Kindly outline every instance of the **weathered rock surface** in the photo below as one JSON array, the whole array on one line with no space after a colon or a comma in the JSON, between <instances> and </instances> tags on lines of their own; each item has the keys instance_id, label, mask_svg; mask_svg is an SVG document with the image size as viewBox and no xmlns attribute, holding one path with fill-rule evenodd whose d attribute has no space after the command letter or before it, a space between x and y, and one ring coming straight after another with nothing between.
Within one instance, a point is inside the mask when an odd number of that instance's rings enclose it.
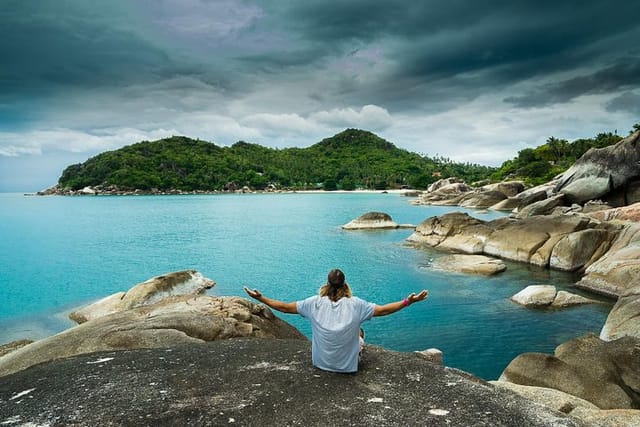
<instances>
[{"instance_id":1,"label":"weathered rock surface","mask_svg":"<svg viewBox=\"0 0 640 427\"><path fill-rule=\"evenodd\" d=\"M507 267L502 260L481 255L449 255L438 258L433 262L433 268L451 272L457 272L469 274L492 275L505 271Z\"/></svg>"},{"instance_id":2,"label":"weathered rock surface","mask_svg":"<svg viewBox=\"0 0 640 427\"><path fill-rule=\"evenodd\" d=\"M640 283L636 285L621 295L607 317L605 324L600 334L601 339L607 341L615 340L624 336L632 336L640 339Z\"/></svg>"},{"instance_id":3,"label":"weathered rock surface","mask_svg":"<svg viewBox=\"0 0 640 427\"><path fill-rule=\"evenodd\" d=\"M459 206L464 207L483 209L488 208L494 205L507 198L505 194L499 191L493 190L487 191L478 191L470 193L464 196L458 203Z\"/></svg>"},{"instance_id":4,"label":"weathered rock surface","mask_svg":"<svg viewBox=\"0 0 640 427\"><path fill-rule=\"evenodd\" d=\"M525 203L521 203L521 204L515 218L525 218L538 215L547 215L551 213L556 207L563 205L564 195L559 194L522 206Z\"/></svg>"},{"instance_id":5,"label":"weathered rock surface","mask_svg":"<svg viewBox=\"0 0 640 427\"><path fill-rule=\"evenodd\" d=\"M587 229L564 235L553 248L549 262L550 267L558 270L571 271L575 271L590 264L594 258L598 259L608 250L614 236L609 230L603 229Z\"/></svg>"},{"instance_id":6,"label":"weathered rock surface","mask_svg":"<svg viewBox=\"0 0 640 427\"><path fill-rule=\"evenodd\" d=\"M596 410L579 407L572 411L570 415L578 418L585 422L590 426L605 427L636 427L640 426L640 410L623 409L601 410Z\"/></svg>"},{"instance_id":7,"label":"weathered rock surface","mask_svg":"<svg viewBox=\"0 0 640 427\"><path fill-rule=\"evenodd\" d=\"M601 257L590 264L581 280L577 282L575 286L605 295L615 297L622 295L629 289L637 285L640 274L640 223L632 223L627 225L620 231L607 252Z\"/></svg>"},{"instance_id":8,"label":"weathered rock surface","mask_svg":"<svg viewBox=\"0 0 640 427\"><path fill-rule=\"evenodd\" d=\"M465 213L454 212L445 215L428 218L417 226L415 231L407 240L415 244L421 245L425 245L443 250L448 250L472 254L479 254L483 252L486 239L492 232L492 228L483 221L473 217Z\"/></svg>"},{"instance_id":9,"label":"weathered rock surface","mask_svg":"<svg viewBox=\"0 0 640 427\"><path fill-rule=\"evenodd\" d=\"M611 410L601 410L596 406L585 400L557 390L543 387L527 386L500 381L490 381L491 384L511 390L524 397L560 412L576 417L590 426L607 427L635 427L640 425L640 410L619 409Z\"/></svg>"},{"instance_id":10,"label":"weathered rock surface","mask_svg":"<svg viewBox=\"0 0 640 427\"><path fill-rule=\"evenodd\" d=\"M154 304L136 308L93 319L55 335L32 343L7 354L0 358L0 376L15 372L38 363L81 354L101 351L164 347L240 337L296 338L306 339L297 329L278 318L266 307L238 297L215 297L199 295L201 296L174 296L166 298Z\"/></svg>"},{"instance_id":11,"label":"weathered rock surface","mask_svg":"<svg viewBox=\"0 0 640 427\"><path fill-rule=\"evenodd\" d=\"M14 341L4 344L0 345L0 357L4 356L4 355L14 351L35 341L27 339L23 339L21 340Z\"/></svg>"},{"instance_id":12,"label":"weathered rock surface","mask_svg":"<svg viewBox=\"0 0 640 427\"><path fill-rule=\"evenodd\" d=\"M592 334L566 342L557 347L554 356L540 353L527 353L519 355L506 367L499 380L518 384L542 387L553 388L589 401L602 409L640 409L640 339L633 337L624 337L614 341L605 342Z\"/></svg>"},{"instance_id":13,"label":"weathered rock surface","mask_svg":"<svg viewBox=\"0 0 640 427\"><path fill-rule=\"evenodd\" d=\"M511 300L526 307L539 306L549 306L554 301L556 294L556 290L555 286L549 285L531 285L511 297Z\"/></svg>"},{"instance_id":14,"label":"weathered rock surface","mask_svg":"<svg viewBox=\"0 0 640 427\"><path fill-rule=\"evenodd\" d=\"M511 390L522 396L551 408L555 410L566 414L570 414L577 408L583 408L593 410L600 410L597 406L585 400L561 391L555 389L542 387L529 386L502 381L488 381L493 385Z\"/></svg>"},{"instance_id":15,"label":"weathered rock surface","mask_svg":"<svg viewBox=\"0 0 640 427\"><path fill-rule=\"evenodd\" d=\"M590 200L598 199L624 187L640 175L640 131L635 133L613 145L598 149L590 149L569 168L563 175L555 190L559 193L563 193L569 201L581 204Z\"/></svg>"},{"instance_id":16,"label":"weathered rock surface","mask_svg":"<svg viewBox=\"0 0 640 427\"><path fill-rule=\"evenodd\" d=\"M482 187L482 191L497 191L503 194L507 197L513 197L525 190L525 184L521 181L507 181L491 184L486 185Z\"/></svg>"},{"instance_id":17,"label":"weathered rock surface","mask_svg":"<svg viewBox=\"0 0 640 427\"><path fill-rule=\"evenodd\" d=\"M169 348L96 353L42 364L3 378L0 382L0 422L27 425L132 425L145 426L168 425L300 425L311 426L374 425L397 426L418 425L445 426L586 426L583 422L534 403L512 392L498 388L462 372L426 362L414 353L398 353L367 346L359 373L351 375L334 374L312 368L310 357L310 343L301 340L235 339L196 345L185 345Z\"/></svg>"},{"instance_id":18,"label":"weathered rock surface","mask_svg":"<svg viewBox=\"0 0 640 427\"><path fill-rule=\"evenodd\" d=\"M377 229L386 229L409 228L414 228L414 225L406 224L399 224L394 221L390 215L380 212L368 212L342 226L343 229L348 230Z\"/></svg>"},{"instance_id":19,"label":"weathered rock surface","mask_svg":"<svg viewBox=\"0 0 640 427\"><path fill-rule=\"evenodd\" d=\"M216 285L214 281L205 277L201 273L194 270L185 270L154 277L133 287L126 292L120 292L104 298L92 304L74 311L68 316L79 324L95 318L137 307L153 304L167 297L177 295L199 295Z\"/></svg>"},{"instance_id":20,"label":"weathered rock surface","mask_svg":"<svg viewBox=\"0 0 640 427\"><path fill-rule=\"evenodd\" d=\"M556 293L556 295L550 307L560 308L574 306L578 305L599 303L599 301L589 298L584 297L580 295L561 290Z\"/></svg>"},{"instance_id":21,"label":"weathered rock surface","mask_svg":"<svg viewBox=\"0 0 640 427\"><path fill-rule=\"evenodd\" d=\"M634 203L634 204L627 206L616 208L598 210L589 212L588 215L601 221L612 221L614 220L623 221L640 222L640 203Z\"/></svg>"}]
</instances>

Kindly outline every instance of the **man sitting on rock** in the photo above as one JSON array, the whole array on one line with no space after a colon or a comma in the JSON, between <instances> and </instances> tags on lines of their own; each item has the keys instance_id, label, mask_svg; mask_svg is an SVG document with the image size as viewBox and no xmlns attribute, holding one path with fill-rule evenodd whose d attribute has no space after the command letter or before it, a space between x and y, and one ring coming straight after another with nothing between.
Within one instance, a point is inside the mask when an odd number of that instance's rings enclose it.
<instances>
[{"instance_id":1,"label":"man sitting on rock","mask_svg":"<svg viewBox=\"0 0 640 427\"><path fill-rule=\"evenodd\" d=\"M382 316L394 313L415 302L424 300L428 294L428 290L423 290L417 295L413 292L404 300L383 305L377 305L353 296L350 287L346 282L344 273L338 269L329 271L327 283L320 288L319 295L313 296L297 302L285 302L265 297L259 290L244 288L248 295L267 305L271 308L284 313L299 314L310 320L312 328L312 361L314 366L327 371L346 373L352 373L358 371L358 364L360 348L359 340L361 324L375 316Z\"/></svg>"}]
</instances>

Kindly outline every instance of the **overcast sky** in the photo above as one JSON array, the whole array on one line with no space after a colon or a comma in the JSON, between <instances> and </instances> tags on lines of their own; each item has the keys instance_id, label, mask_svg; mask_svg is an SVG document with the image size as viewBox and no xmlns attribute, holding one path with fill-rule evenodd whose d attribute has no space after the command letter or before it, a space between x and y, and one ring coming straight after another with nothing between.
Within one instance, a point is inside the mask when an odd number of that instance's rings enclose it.
<instances>
[{"instance_id":1,"label":"overcast sky","mask_svg":"<svg viewBox=\"0 0 640 427\"><path fill-rule=\"evenodd\" d=\"M337 0L108 0L0 0L0 191L36 191L55 184L64 167L103 152L141 141L181 134L227 146L241 140L272 147L306 147L350 127L370 130L404 149L432 156L441 155L456 160L498 166L524 148L538 146L551 136L571 140L613 131L625 136L640 117L640 1L577 1Z\"/></svg>"}]
</instances>

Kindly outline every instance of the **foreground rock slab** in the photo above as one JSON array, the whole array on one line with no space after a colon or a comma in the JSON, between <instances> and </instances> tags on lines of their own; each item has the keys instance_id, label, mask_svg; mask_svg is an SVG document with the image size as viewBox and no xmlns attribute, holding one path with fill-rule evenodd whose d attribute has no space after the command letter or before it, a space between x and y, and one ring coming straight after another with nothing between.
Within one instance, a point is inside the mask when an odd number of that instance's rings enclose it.
<instances>
[{"instance_id":1,"label":"foreground rock slab","mask_svg":"<svg viewBox=\"0 0 640 427\"><path fill-rule=\"evenodd\" d=\"M361 425L405 426L410 425L449 426L581 426L586 424L531 402L507 390L500 389L462 372L427 362L414 353L398 353L366 346L360 372L352 375L333 374L312 368L310 357L310 345L306 340L236 339L198 345L90 354L40 365L3 378L0 382L0 423L39 425L128 425L145 426L168 425L237 425L241 426L270 425L336 426Z\"/></svg>"}]
</instances>

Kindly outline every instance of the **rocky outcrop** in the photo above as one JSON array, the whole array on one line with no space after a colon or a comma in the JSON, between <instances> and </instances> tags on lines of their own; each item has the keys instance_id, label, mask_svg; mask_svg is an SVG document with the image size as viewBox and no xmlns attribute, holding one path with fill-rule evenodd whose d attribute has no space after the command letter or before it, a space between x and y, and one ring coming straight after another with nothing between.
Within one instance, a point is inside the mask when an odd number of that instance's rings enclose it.
<instances>
[{"instance_id":1,"label":"rocky outcrop","mask_svg":"<svg viewBox=\"0 0 640 427\"><path fill-rule=\"evenodd\" d=\"M182 295L199 295L216 285L214 281L205 277L201 273L194 270L185 270L154 277L133 287L128 292L119 292L70 313L69 317L77 323L82 323L89 320L129 309L153 304L169 296Z\"/></svg>"},{"instance_id":2,"label":"rocky outcrop","mask_svg":"<svg viewBox=\"0 0 640 427\"><path fill-rule=\"evenodd\" d=\"M436 205L458 205L463 207L476 208L482 209L492 207L510 198L517 196L518 193L524 190L524 184L520 181L513 181L490 184L475 189L462 182L456 178L446 178L433 183L420 197L415 204ZM519 199L515 205L522 203Z\"/></svg>"},{"instance_id":3,"label":"rocky outcrop","mask_svg":"<svg viewBox=\"0 0 640 427\"><path fill-rule=\"evenodd\" d=\"M640 339L640 283L636 285L621 295L607 317L605 324L600 334L601 339L607 341L615 340L624 336L632 336Z\"/></svg>"},{"instance_id":4,"label":"rocky outcrop","mask_svg":"<svg viewBox=\"0 0 640 427\"><path fill-rule=\"evenodd\" d=\"M552 285L531 285L511 297L511 300L521 305L528 307L537 307L535 308L546 307L561 308L570 306L596 303L598 301L565 291L557 291L556 287Z\"/></svg>"},{"instance_id":5,"label":"rocky outcrop","mask_svg":"<svg viewBox=\"0 0 640 427\"><path fill-rule=\"evenodd\" d=\"M484 221L473 217L465 213L455 212L444 215L428 218L417 226L415 232L406 240L417 245L424 245L447 251L451 251L460 252L468 254L480 254L483 252L486 239L493 231L492 226Z\"/></svg>"},{"instance_id":6,"label":"rocky outcrop","mask_svg":"<svg viewBox=\"0 0 640 427\"><path fill-rule=\"evenodd\" d=\"M90 320L53 336L31 343L0 358L0 376L15 372L38 363L92 352L141 348L154 348L196 343L239 337L282 338L306 339L298 330L278 318L266 307L238 297L215 297L200 295L198 296L171 296L153 304L118 312Z\"/></svg>"},{"instance_id":7,"label":"rocky outcrop","mask_svg":"<svg viewBox=\"0 0 640 427\"><path fill-rule=\"evenodd\" d=\"M486 222L463 213L456 212L429 218L417 226L415 231L407 240L413 244L430 246L441 250L459 252L469 254L481 254L563 270L575 270L593 261L602 254L615 234L607 229L602 229L598 222L587 217L574 215L543 216L518 219L503 218ZM583 239L596 239L586 244Z\"/></svg>"},{"instance_id":8,"label":"rocky outcrop","mask_svg":"<svg viewBox=\"0 0 640 427\"><path fill-rule=\"evenodd\" d=\"M367 345L358 374L344 375L325 372L311 367L310 344L303 340L235 339L198 345L90 354L42 364L3 378L0 384L0 422L28 425L142 425L303 425L308 426L371 425L493 426L586 426L581 421L532 402L510 391L495 387L463 372L427 362L414 353L398 353Z\"/></svg>"},{"instance_id":9,"label":"rocky outcrop","mask_svg":"<svg viewBox=\"0 0 640 427\"><path fill-rule=\"evenodd\" d=\"M433 266L435 269L452 272L456 272L468 274L477 274L489 276L505 271L507 267L503 261L495 258L488 257L481 255L461 255L449 255L440 257L433 261Z\"/></svg>"},{"instance_id":10,"label":"rocky outcrop","mask_svg":"<svg viewBox=\"0 0 640 427\"><path fill-rule=\"evenodd\" d=\"M349 230L378 229L416 228L414 225L406 224L399 224L394 221L390 215L380 212L368 212L342 226L342 229Z\"/></svg>"},{"instance_id":11,"label":"rocky outcrop","mask_svg":"<svg viewBox=\"0 0 640 427\"><path fill-rule=\"evenodd\" d=\"M635 286L640 275L640 223L632 223L624 226L613 241L608 251L598 259L593 261L585 270L585 274L575 286L608 296L616 297L622 295L629 289Z\"/></svg>"},{"instance_id":12,"label":"rocky outcrop","mask_svg":"<svg viewBox=\"0 0 640 427\"><path fill-rule=\"evenodd\" d=\"M605 342L592 334L566 342L557 347L554 356L540 353L527 353L519 355L506 367L499 380L518 384L556 389L588 401L603 409L640 409L640 339L633 337L624 337L614 341Z\"/></svg>"},{"instance_id":13,"label":"rocky outcrop","mask_svg":"<svg viewBox=\"0 0 640 427\"><path fill-rule=\"evenodd\" d=\"M623 189L631 182L640 176L640 131L635 133L613 145L598 149L593 148L588 151L580 158L563 175L554 191L564 194L568 201L581 204L593 199L600 199L614 192ZM634 203L640 200L627 200L627 204Z\"/></svg>"}]
</instances>

